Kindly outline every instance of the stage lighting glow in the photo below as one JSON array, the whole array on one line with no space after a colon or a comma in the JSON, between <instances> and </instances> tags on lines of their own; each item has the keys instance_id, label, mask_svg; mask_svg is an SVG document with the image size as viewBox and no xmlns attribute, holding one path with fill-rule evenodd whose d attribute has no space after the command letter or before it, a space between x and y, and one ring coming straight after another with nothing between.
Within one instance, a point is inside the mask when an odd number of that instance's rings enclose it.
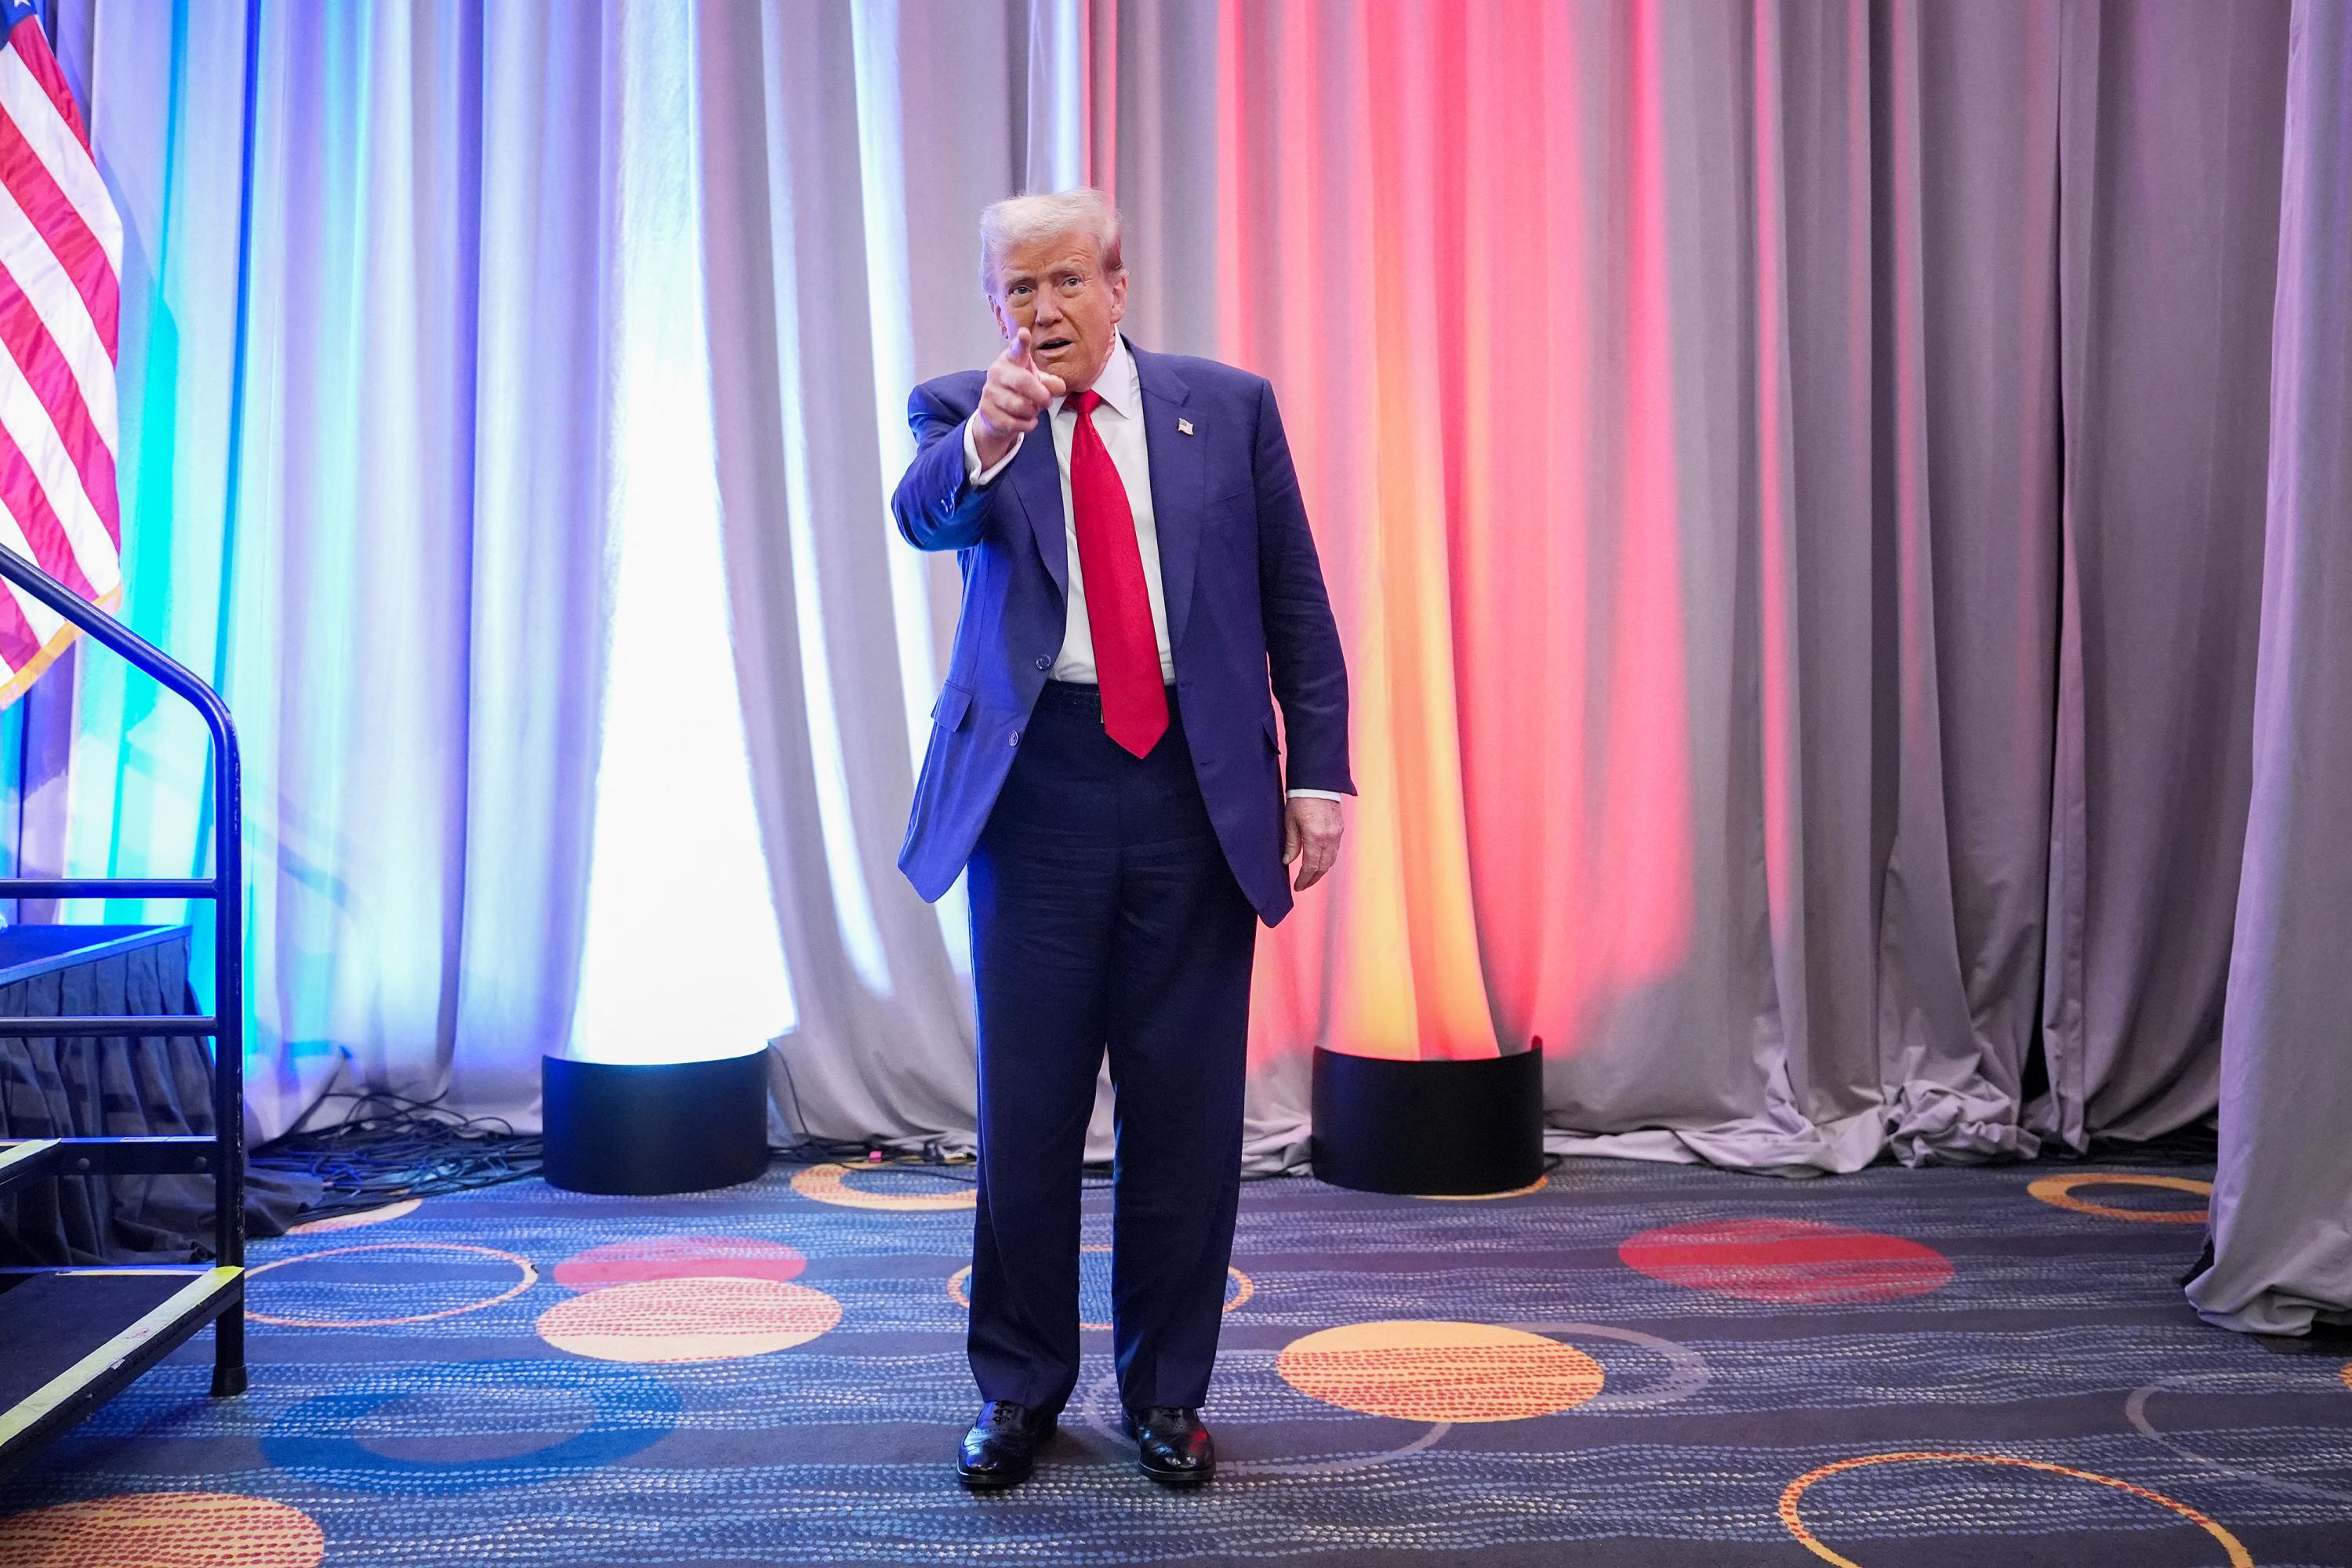
<instances>
[{"instance_id":1,"label":"stage lighting glow","mask_svg":"<svg viewBox=\"0 0 2352 1568\"><path fill-rule=\"evenodd\" d=\"M702 275L691 85L692 34L684 12L632 7L625 10L625 94L646 110L623 116L617 164L623 219L615 315L619 371L612 447L614 619L581 989L569 1054L593 1062L653 1063L712 1059L758 1051L796 1019L753 802L730 635L704 329L690 280Z\"/></svg>"}]
</instances>

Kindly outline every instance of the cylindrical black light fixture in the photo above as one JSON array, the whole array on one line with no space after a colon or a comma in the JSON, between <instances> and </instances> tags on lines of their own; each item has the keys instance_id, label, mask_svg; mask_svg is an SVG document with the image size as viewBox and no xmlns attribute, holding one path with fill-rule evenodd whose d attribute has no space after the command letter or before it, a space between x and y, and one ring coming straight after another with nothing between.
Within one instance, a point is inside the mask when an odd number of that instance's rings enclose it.
<instances>
[{"instance_id":1,"label":"cylindrical black light fixture","mask_svg":"<svg viewBox=\"0 0 2352 1568\"><path fill-rule=\"evenodd\" d=\"M1513 1191L1532 1184L1544 1172L1541 1042L1538 1037L1526 1051L1472 1060L1425 1060L1370 1058L1318 1048L1313 1060L1311 1161L1316 1177L1334 1184L1370 1192L1427 1195L1475 1195Z\"/></svg>"},{"instance_id":2,"label":"cylindrical black light fixture","mask_svg":"<svg viewBox=\"0 0 2352 1568\"><path fill-rule=\"evenodd\" d=\"M648 1064L600 1062L554 1056L543 1057L545 1179L555 1187L589 1194L651 1195L709 1190L755 1179L765 1172L769 1161L766 1057L763 1049L730 1058Z\"/></svg>"}]
</instances>

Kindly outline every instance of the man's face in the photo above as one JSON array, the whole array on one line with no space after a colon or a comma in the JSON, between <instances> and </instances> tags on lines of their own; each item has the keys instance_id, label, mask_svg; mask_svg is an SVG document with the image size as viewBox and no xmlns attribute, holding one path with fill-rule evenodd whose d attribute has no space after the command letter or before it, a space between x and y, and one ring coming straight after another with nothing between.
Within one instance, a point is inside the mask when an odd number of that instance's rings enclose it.
<instances>
[{"instance_id":1,"label":"man's face","mask_svg":"<svg viewBox=\"0 0 2352 1568\"><path fill-rule=\"evenodd\" d=\"M1036 368L1061 378L1071 395L1090 387L1108 361L1125 307L1126 275L1104 276L1092 236L1075 232L1010 248L1000 265L996 295L991 303L1006 342L1013 343L1021 328L1028 328Z\"/></svg>"}]
</instances>

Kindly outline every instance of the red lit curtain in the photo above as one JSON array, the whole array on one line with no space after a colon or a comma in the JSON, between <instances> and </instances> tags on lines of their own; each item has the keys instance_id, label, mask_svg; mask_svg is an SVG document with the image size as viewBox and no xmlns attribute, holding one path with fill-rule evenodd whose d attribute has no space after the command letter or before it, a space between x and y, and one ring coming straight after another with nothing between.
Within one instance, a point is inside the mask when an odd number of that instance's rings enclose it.
<instances>
[{"instance_id":1,"label":"red lit curtain","mask_svg":"<svg viewBox=\"0 0 2352 1568\"><path fill-rule=\"evenodd\" d=\"M928 703L956 609L951 563L913 561L880 521L904 451L906 384L990 355L971 236L980 205L1016 189L1097 182L1124 211L1134 341L1255 367L1280 395L1351 662L1359 786L1340 870L1260 945L1248 1155L1261 1168L1303 1157L1311 1049L1456 1058L1543 1043L1556 1146L1773 1170L1999 1157L2104 1132L2147 1137L2210 1114L2248 795L2288 11L2283 4L1880 5L1384 0L907 0L894 7L722 7L702 12L700 122L719 458L753 773L802 1022L776 1056L790 1124L830 1136L970 1139L971 1027L956 927L918 903L891 868Z\"/></svg>"}]
</instances>

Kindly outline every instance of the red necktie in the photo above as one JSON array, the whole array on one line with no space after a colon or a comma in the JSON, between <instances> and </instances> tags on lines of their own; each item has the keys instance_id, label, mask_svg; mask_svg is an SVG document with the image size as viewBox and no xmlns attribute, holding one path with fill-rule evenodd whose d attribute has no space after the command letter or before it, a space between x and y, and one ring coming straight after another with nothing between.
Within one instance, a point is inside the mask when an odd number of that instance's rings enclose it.
<instances>
[{"instance_id":1,"label":"red necktie","mask_svg":"<svg viewBox=\"0 0 2352 1568\"><path fill-rule=\"evenodd\" d=\"M1091 420L1100 395L1089 388L1072 400L1077 415L1071 453L1071 496L1082 580L1106 731L1118 745L1139 757L1147 755L1168 727L1168 712L1154 626L1133 516L1122 479Z\"/></svg>"}]
</instances>

